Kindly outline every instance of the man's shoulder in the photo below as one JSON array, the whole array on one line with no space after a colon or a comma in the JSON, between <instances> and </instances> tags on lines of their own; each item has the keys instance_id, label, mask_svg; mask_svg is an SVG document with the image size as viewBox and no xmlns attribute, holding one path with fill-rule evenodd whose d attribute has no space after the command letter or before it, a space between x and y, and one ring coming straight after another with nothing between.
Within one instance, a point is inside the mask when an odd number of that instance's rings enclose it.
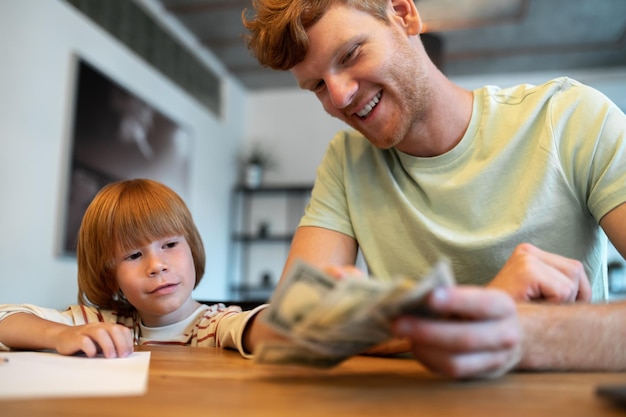
<instances>
[{"instance_id":1,"label":"man's shoulder","mask_svg":"<svg viewBox=\"0 0 626 417\"><path fill-rule=\"evenodd\" d=\"M592 103L597 103L603 100L602 94L590 87L568 77L561 77L548 80L540 84L519 84L504 88L491 85L475 90L475 97L489 113L511 110L517 112L529 112L528 117L532 116L539 109L547 109L549 103L559 103L557 107L570 106L582 101Z\"/></svg>"},{"instance_id":2,"label":"man's shoulder","mask_svg":"<svg viewBox=\"0 0 626 417\"><path fill-rule=\"evenodd\" d=\"M521 102L531 95L549 97L561 92L568 91L573 89L588 90L592 89L574 79L564 76L551 79L539 84L522 83L506 87L502 87L494 85L487 85L477 90L478 92L491 97L495 100L510 103Z\"/></svg>"}]
</instances>

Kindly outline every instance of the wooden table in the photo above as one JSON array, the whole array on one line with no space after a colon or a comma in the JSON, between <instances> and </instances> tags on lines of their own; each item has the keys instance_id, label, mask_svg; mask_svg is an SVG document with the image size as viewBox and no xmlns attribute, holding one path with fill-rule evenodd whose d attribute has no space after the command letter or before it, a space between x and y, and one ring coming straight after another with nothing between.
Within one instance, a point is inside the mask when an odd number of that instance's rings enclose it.
<instances>
[{"instance_id":1,"label":"wooden table","mask_svg":"<svg viewBox=\"0 0 626 417\"><path fill-rule=\"evenodd\" d=\"M355 357L330 370L260 365L240 357L237 352L208 348L172 347L140 348L151 351L148 392L145 396L0 401L0 417L64 416L96 417L133 416L172 416L253 417L360 416L388 417L393 416L527 416L574 417L623 416L625 411L596 396L595 389L599 384L626 383L626 373L513 373L496 380L463 382L438 377L424 370L414 360L364 357Z\"/></svg>"}]
</instances>

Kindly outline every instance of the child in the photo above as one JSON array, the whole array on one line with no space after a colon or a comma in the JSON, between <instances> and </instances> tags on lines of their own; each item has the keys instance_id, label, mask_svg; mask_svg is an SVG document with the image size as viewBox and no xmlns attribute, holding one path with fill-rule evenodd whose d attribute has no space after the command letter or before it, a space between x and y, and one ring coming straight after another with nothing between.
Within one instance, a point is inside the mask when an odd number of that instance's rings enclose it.
<instances>
[{"instance_id":1,"label":"child","mask_svg":"<svg viewBox=\"0 0 626 417\"><path fill-rule=\"evenodd\" d=\"M30 305L0 305L0 350L17 349L53 349L68 356L82 351L90 358L100 352L107 358L124 357L132 353L134 345L171 344L236 348L245 357L251 356L244 347L243 334L248 321L263 307L244 313L239 306L226 307L222 304L209 306L196 302L191 295L204 274L205 254L201 238L185 203L174 191L160 183L145 179L134 179L109 184L100 191L89 206L82 220L77 247L79 303L62 312Z\"/></svg>"}]
</instances>

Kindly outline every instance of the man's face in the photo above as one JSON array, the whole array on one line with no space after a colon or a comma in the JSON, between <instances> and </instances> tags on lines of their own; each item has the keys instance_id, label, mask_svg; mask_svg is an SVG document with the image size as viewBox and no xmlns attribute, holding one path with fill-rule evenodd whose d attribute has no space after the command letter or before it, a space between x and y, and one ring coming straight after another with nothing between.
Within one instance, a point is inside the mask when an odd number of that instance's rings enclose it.
<instances>
[{"instance_id":1,"label":"man's face","mask_svg":"<svg viewBox=\"0 0 626 417\"><path fill-rule=\"evenodd\" d=\"M293 67L291 71L301 88L313 91L329 114L345 122L362 133L375 146L385 149L398 145L407 137L420 119L424 108L425 90L422 86L421 65L411 43L410 30L405 27L403 18L390 9L390 23L388 24L365 12L335 3L318 22L307 30L309 38L309 50L304 60Z\"/></svg>"}]
</instances>

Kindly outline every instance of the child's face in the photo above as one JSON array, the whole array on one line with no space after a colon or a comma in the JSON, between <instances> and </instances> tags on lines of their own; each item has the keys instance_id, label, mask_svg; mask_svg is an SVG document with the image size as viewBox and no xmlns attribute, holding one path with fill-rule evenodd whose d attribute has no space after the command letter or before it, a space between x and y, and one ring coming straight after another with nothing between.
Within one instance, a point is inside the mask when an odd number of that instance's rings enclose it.
<instances>
[{"instance_id":1,"label":"child's face","mask_svg":"<svg viewBox=\"0 0 626 417\"><path fill-rule=\"evenodd\" d=\"M196 308L197 303L190 297L195 284L195 270L191 250L184 236L174 236L156 240L127 252L116 251L116 271L117 283L127 299L137 310L145 326L161 326L171 324L186 318Z\"/></svg>"}]
</instances>

